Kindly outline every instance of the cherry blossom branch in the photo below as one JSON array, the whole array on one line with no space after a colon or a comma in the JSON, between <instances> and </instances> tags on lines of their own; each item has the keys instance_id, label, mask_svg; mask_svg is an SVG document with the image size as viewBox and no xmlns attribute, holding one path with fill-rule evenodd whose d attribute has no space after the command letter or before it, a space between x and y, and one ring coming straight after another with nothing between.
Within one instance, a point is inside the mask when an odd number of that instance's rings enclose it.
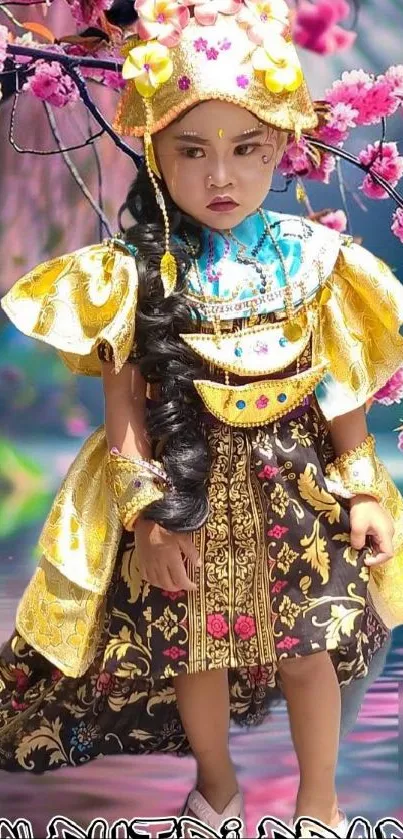
<instances>
[{"instance_id":1,"label":"cherry blossom branch","mask_svg":"<svg viewBox=\"0 0 403 839\"><path fill-rule=\"evenodd\" d=\"M360 169L367 174L370 174L372 179L386 191L389 195L396 202L399 207L403 208L403 197L392 187L388 181L379 174L371 169L371 165L363 164L356 156L342 148L333 146L315 137L308 135L303 135L308 143L321 151L329 153L349 162Z\"/></svg>"},{"instance_id":2,"label":"cherry blossom branch","mask_svg":"<svg viewBox=\"0 0 403 839\"><path fill-rule=\"evenodd\" d=\"M19 55L33 58L34 60L57 61L76 84L81 99L96 121L111 138L117 147L131 158L138 168L143 159L125 142L117 134L98 108L90 95L86 84L79 70L80 67L116 71L120 69L121 63L115 60L100 59L78 56L73 57L68 55L32 47L9 44L7 48L7 55L17 58Z\"/></svg>"}]
</instances>

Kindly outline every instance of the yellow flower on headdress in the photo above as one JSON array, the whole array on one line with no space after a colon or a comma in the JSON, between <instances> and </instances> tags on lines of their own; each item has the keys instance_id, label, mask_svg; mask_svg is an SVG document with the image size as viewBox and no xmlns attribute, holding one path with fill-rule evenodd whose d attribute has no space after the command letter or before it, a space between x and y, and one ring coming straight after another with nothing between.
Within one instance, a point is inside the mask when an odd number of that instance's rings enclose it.
<instances>
[{"instance_id":1,"label":"yellow flower on headdress","mask_svg":"<svg viewBox=\"0 0 403 839\"><path fill-rule=\"evenodd\" d=\"M266 29L266 24L276 28L279 34L283 34L285 28L288 24L289 18L289 8L285 0L245 0L242 10L239 13L237 18L241 26L246 28L248 36L252 41L258 44L262 44L264 40Z\"/></svg>"},{"instance_id":2,"label":"yellow flower on headdress","mask_svg":"<svg viewBox=\"0 0 403 839\"><path fill-rule=\"evenodd\" d=\"M303 82L303 74L297 53L292 43L287 41L273 29L271 34L265 38L263 46L255 49L252 56L252 64L255 70L265 72L265 86L273 93L291 92L297 90Z\"/></svg>"},{"instance_id":3,"label":"yellow flower on headdress","mask_svg":"<svg viewBox=\"0 0 403 839\"><path fill-rule=\"evenodd\" d=\"M125 80L134 79L136 88L140 95L147 98L151 97L161 85L168 81L173 72L173 65L168 48L157 41L149 41L151 42L134 47L129 53L122 67L122 75Z\"/></svg>"}]
</instances>

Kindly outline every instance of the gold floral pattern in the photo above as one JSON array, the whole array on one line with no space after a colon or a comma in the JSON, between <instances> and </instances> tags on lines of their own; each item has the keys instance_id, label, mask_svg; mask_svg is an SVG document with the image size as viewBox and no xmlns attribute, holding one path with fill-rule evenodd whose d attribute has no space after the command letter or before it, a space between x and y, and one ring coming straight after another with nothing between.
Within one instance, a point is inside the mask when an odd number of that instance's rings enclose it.
<instances>
[{"instance_id":1,"label":"gold floral pattern","mask_svg":"<svg viewBox=\"0 0 403 839\"><path fill-rule=\"evenodd\" d=\"M139 577L133 533L124 532L117 554L114 574L108 589L101 635L96 641L95 657L83 675L69 678L30 646L16 630L0 651L0 769L40 772L68 765L75 766L102 755L117 753L189 752L190 748L178 714L175 691L176 675L226 667L228 673L232 721L241 725L259 724L265 718L279 688L278 663L282 658L329 650L340 685L366 675L370 659L390 634L375 612L368 591L369 572L364 563L365 551L353 551L349 543L349 503L338 501L327 492L324 476L326 465L334 456L328 430L314 401L292 421L251 429L235 429L210 420L206 426L213 458L208 489L211 511L206 525L192 536L202 556L202 568L188 568L197 584L196 592L170 592L155 588ZM44 632L46 615L37 624L37 633ZM61 609L55 600L48 608Z\"/></svg>"}]
</instances>

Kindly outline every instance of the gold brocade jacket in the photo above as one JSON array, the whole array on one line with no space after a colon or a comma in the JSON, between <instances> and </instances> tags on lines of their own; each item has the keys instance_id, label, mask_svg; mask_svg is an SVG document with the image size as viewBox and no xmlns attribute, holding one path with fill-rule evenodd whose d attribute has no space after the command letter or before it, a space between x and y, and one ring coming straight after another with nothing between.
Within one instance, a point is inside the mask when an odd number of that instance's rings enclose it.
<instances>
[{"instance_id":1,"label":"gold brocade jacket","mask_svg":"<svg viewBox=\"0 0 403 839\"><path fill-rule=\"evenodd\" d=\"M310 280L307 298L299 308L297 337L287 341L287 321L283 310L271 324L248 326L240 333L224 333L219 344L208 334L190 334L181 336L192 349L217 367L240 376L262 376L285 369L312 341L312 369L291 378L259 382L260 406L256 408L253 383L239 387L200 380L195 384L208 410L230 425L248 426L268 423L301 402L313 390L326 419L367 403L403 362L403 288L386 265L362 247L315 224L318 243L312 264L305 266ZM102 425L87 439L70 468L55 499L40 536L41 560L18 605L16 627L27 641L68 676L82 676L93 659L105 610L105 596L113 571L122 528L104 476L107 454L106 433ZM138 281L135 257L117 240L110 240L43 263L20 279L0 302L12 322L25 334L54 346L71 371L77 374L101 376L101 365L96 347L105 340L111 346L117 373L128 358L134 344ZM371 570L370 591L379 614L390 628L403 622L403 498L384 469L385 504L395 520L395 557L385 565ZM264 359L252 354L256 336L270 348ZM243 352L234 356L234 341ZM268 388L262 403L262 385Z\"/></svg>"}]
</instances>

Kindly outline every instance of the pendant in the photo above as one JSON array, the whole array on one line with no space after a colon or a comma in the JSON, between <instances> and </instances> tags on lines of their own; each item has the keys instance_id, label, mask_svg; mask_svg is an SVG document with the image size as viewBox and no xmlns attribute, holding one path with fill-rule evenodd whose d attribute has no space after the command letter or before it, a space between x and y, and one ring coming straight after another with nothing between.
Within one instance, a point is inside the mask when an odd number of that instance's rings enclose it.
<instances>
[{"instance_id":1,"label":"pendant","mask_svg":"<svg viewBox=\"0 0 403 839\"><path fill-rule=\"evenodd\" d=\"M177 266L175 258L169 251L166 251L163 256L160 263L160 273L164 290L164 297L167 297L174 292L177 280Z\"/></svg>"},{"instance_id":2,"label":"pendant","mask_svg":"<svg viewBox=\"0 0 403 839\"><path fill-rule=\"evenodd\" d=\"M290 342L294 342L299 340L302 336L303 332L302 326L296 322L288 322L283 329L284 335Z\"/></svg>"}]
</instances>

